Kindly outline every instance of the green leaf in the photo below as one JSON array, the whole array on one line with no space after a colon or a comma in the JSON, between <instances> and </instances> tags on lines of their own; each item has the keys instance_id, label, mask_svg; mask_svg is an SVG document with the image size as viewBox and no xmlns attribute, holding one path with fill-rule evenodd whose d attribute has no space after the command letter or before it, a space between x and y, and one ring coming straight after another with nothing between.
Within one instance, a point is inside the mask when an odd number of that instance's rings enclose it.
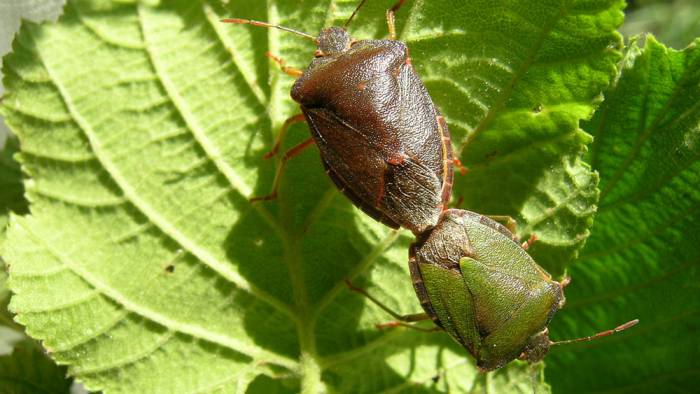
<instances>
[{"instance_id":1,"label":"green leaf","mask_svg":"<svg viewBox=\"0 0 700 394\"><path fill-rule=\"evenodd\" d=\"M585 126L596 138L591 151L592 165L600 172L601 202L594 229L580 260L570 271L573 281L567 289L567 304L550 326L554 339L570 338L591 334L635 318L640 320L639 325L622 334L592 342L554 350L548 361L548 375L556 392L656 393L694 391L700 383L697 361L700 356L696 335L700 329L700 224L698 220L700 209L700 55L699 39L682 52L666 48L649 36L643 51L633 45L625 61L621 76L592 121Z\"/></svg>"},{"instance_id":2,"label":"green leaf","mask_svg":"<svg viewBox=\"0 0 700 394\"><path fill-rule=\"evenodd\" d=\"M406 264L410 233L390 231L351 206L326 177L315 149L290 162L277 201L251 205L247 198L269 192L275 164L262 159L283 121L300 110L288 95L293 81L264 56L265 50L281 56L293 67L307 65L315 49L310 41L275 30L221 24L218 18L230 16L267 20L313 33L347 18L358 2L354 1L203 2L182 1L154 5L82 1L70 2L58 24L24 26L6 63L8 93L1 110L20 139L31 216L12 216L4 257L11 265L12 309L32 337L41 339L54 358L93 390L124 392L184 392L225 390L334 391L506 391L532 392L533 384L545 386L530 367L517 362L494 374L479 375L467 353L444 334L428 335L410 330L377 331L374 326L390 317L344 286L348 277L403 314L419 311ZM409 1L398 13L398 31L411 49L412 61L445 116L471 173L456 180L456 193L465 197L466 207L497 214L517 214L525 234L536 232L542 241L534 253L560 270L585 240L597 197L595 177L579 158L590 138L577 128L578 120L589 116L600 91L615 74L622 2L615 0L534 2L523 0L497 7L488 2ZM350 27L355 38L386 37L385 11L394 2L369 1ZM308 137L305 125L290 129L288 147Z\"/></svg>"},{"instance_id":3,"label":"green leaf","mask_svg":"<svg viewBox=\"0 0 700 394\"><path fill-rule=\"evenodd\" d=\"M11 137L6 140L4 148L0 153L0 256L1 252L9 217L11 211L21 214L26 213L28 204L23 195L24 191L22 183L22 176L19 164L13 159L13 155L17 152L18 148L17 140ZM10 293L6 286L6 281L7 277L4 260L0 257L0 325L16 327L7 308L10 296Z\"/></svg>"},{"instance_id":4,"label":"green leaf","mask_svg":"<svg viewBox=\"0 0 700 394\"><path fill-rule=\"evenodd\" d=\"M53 362L36 343L28 339L17 344L11 354L0 356L0 393L7 394L66 393L70 393L72 379L66 379L66 368L57 366Z\"/></svg>"},{"instance_id":5,"label":"green leaf","mask_svg":"<svg viewBox=\"0 0 700 394\"><path fill-rule=\"evenodd\" d=\"M13 321L12 314L8 310L8 306L10 299L10 292L6 285L7 279L6 267L4 262L0 256L0 328L4 327L15 327L16 323Z\"/></svg>"},{"instance_id":6,"label":"green leaf","mask_svg":"<svg viewBox=\"0 0 700 394\"><path fill-rule=\"evenodd\" d=\"M22 183L22 176L19 164L13 159L13 155L18 151L18 144L15 138L11 137L6 140L4 148L0 152L0 246L5 233L8 221L10 211L20 214L27 214L27 201L23 198L24 190Z\"/></svg>"},{"instance_id":7,"label":"green leaf","mask_svg":"<svg viewBox=\"0 0 700 394\"><path fill-rule=\"evenodd\" d=\"M553 274L560 274L582 246L589 233L597 199L597 176L579 159L591 137L579 128L579 119L590 117L601 92L610 82L619 55L620 37L614 30L622 21L620 1L564 1L508 3L469 1L458 7L450 6L450 13L469 15L450 21L437 18L428 24L444 26L445 34L440 40L421 41L411 47L437 53L426 68L428 86L436 90L436 98L446 114L454 135L466 136L458 146L462 151L461 159L470 171L458 184L454 191L455 195L464 197L464 208L484 214L514 216L522 226L518 234L525 237L534 233L539 240L531 250L533 257Z\"/></svg>"}]
</instances>

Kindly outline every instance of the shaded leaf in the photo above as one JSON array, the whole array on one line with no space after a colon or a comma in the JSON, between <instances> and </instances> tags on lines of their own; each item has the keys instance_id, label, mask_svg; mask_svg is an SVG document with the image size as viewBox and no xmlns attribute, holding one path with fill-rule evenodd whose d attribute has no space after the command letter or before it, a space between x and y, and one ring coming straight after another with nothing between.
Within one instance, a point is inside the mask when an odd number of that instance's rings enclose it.
<instances>
[{"instance_id":1,"label":"shaded leaf","mask_svg":"<svg viewBox=\"0 0 700 394\"><path fill-rule=\"evenodd\" d=\"M679 52L665 47L649 36L642 51L634 45L630 50L618 82L606 95L606 100L592 121L585 126L596 138L591 151L592 164L601 174L601 202L593 233L578 263L570 270L573 281L567 291L568 303L549 327L555 339L588 335L635 318L640 320L639 325L623 334L554 351L548 361L548 375L556 392L658 393L694 391L700 383L700 371L697 366L700 349L697 345L697 334L700 329L700 190L700 49L698 40L686 50Z\"/></svg>"},{"instance_id":2,"label":"shaded leaf","mask_svg":"<svg viewBox=\"0 0 700 394\"><path fill-rule=\"evenodd\" d=\"M69 393L72 381L66 378L66 368L56 366L53 362L34 341L28 339L17 344L11 354L0 356L0 393L6 394Z\"/></svg>"},{"instance_id":3,"label":"shaded leaf","mask_svg":"<svg viewBox=\"0 0 700 394\"><path fill-rule=\"evenodd\" d=\"M8 223L9 215L11 211L21 214L27 213L27 202L24 197L24 189L22 183L22 177L19 165L12 157L18 149L17 139L9 137L4 148L0 153L0 325L11 327L16 327L7 308L9 302L10 294L9 290L6 286L6 281L7 277L5 263L1 256L5 233Z\"/></svg>"},{"instance_id":4,"label":"shaded leaf","mask_svg":"<svg viewBox=\"0 0 700 394\"><path fill-rule=\"evenodd\" d=\"M462 153L462 161L471 170L453 191L458 196L464 196L464 208L484 214L514 216L520 224L519 235L526 237L534 233L539 240L530 251L536 261L554 274L561 274L566 264L574 258L588 236L597 199L597 178L580 158L591 138L579 128L579 119L590 117L603 89L610 83L621 42L615 28L622 22L621 1L558 1L514 4L510 2L470 1L449 9L452 14L462 12L469 17L451 21L435 20L431 23L444 27L446 37L428 42L431 47L418 47L439 54L425 68L431 72L426 78L430 87L443 87L436 95L447 103L443 108L456 135L466 135L458 146ZM449 55L457 47L458 56Z\"/></svg>"},{"instance_id":5,"label":"shaded leaf","mask_svg":"<svg viewBox=\"0 0 700 394\"><path fill-rule=\"evenodd\" d=\"M20 214L27 214L27 202L24 197L24 189L22 183L22 176L19 164L12 158L19 148L16 138L9 138L6 142L4 149L0 150L0 246L7 226L10 211Z\"/></svg>"}]
</instances>

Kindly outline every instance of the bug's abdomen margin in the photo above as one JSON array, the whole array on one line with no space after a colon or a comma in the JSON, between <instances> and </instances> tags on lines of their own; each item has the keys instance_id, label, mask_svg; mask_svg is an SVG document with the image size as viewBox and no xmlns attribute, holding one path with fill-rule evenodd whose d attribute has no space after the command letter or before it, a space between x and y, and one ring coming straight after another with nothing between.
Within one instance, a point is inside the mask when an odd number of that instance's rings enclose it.
<instances>
[{"instance_id":1,"label":"bug's abdomen margin","mask_svg":"<svg viewBox=\"0 0 700 394\"><path fill-rule=\"evenodd\" d=\"M437 315L432 307L432 305L428 296L427 290L423 281L422 275L414 254L414 247L412 244L410 248L409 265L410 275L414 289L423 309L430 317L434 323L440 328L444 328L441 323Z\"/></svg>"}]
</instances>

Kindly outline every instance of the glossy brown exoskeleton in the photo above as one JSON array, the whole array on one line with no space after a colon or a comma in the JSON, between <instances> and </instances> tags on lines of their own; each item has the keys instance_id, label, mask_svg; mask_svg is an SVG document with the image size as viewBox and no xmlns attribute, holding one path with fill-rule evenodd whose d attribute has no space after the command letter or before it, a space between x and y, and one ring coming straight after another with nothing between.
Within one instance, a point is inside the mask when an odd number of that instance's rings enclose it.
<instances>
[{"instance_id":1,"label":"glossy brown exoskeleton","mask_svg":"<svg viewBox=\"0 0 700 394\"><path fill-rule=\"evenodd\" d=\"M276 185L285 161L313 142L319 147L322 160L328 174L340 190L356 205L373 218L393 228L405 227L417 234L423 233L436 225L449 200L452 186L453 168L452 149L448 129L443 117L433 103L425 87L411 65L408 49L404 43L394 40L393 13L403 4L402 0L386 13L391 40L353 40L343 27L324 28L315 40L318 47L315 58L303 73L284 66L282 61L273 57L289 75L300 75L291 91L292 98L300 104L303 115L291 118L286 124L304 119L311 129L312 139L290 150L285 156L279 168L272 194L258 199L268 199L276 197ZM261 22L235 19L226 21L281 28Z\"/></svg>"}]
</instances>

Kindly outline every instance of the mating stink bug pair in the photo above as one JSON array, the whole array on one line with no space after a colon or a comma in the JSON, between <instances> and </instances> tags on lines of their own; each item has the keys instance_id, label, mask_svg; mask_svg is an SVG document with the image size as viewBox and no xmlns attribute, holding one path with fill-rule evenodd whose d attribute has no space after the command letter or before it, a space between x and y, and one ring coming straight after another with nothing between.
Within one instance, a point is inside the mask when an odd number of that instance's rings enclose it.
<instances>
[{"instance_id":1,"label":"mating stink bug pair","mask_svg":"<svg viewBox=\"0 0 700 394\"><path fill-rule=\"evenodd\" d=\"M390 40L353 40L343 27L324 28L317 38L289 28L245 19L226 19L225 22L278 28L314 40L318 47L311 65L303 72L285 66L283 61L270 55L288 74L299 77L291 90L292 98L300 104L303 114L292 117L284 125L271 152L266 157L276 153L287 128L293 122L307 120L313 137L289 150L278 167L272 194L254 200L275 198L278 183L286 161L313 143L319 147L323 163L329 176L351 201L372 217L393 228L402 226L411 230L418 238L409 250L409 264L415 290L425 313L403 316L396 314L372 296L348 282L351 289L364 295L399 320L391 325L430 319L471 353L482 370L496 369L517 358L535 362L541 360L553 344L588 340L617 332L636 324L636 320L594 336L561 342L550 342L547 326L554 313L564 305L563 289L569 280L558 282L533 261L509 230L491 219L468 211L447 209L452 187L453 167L452 149L447 125L411 65L406 44L395 40L394 14L406 0L400 0L387 12ZM362 0L345 25L349 23L366 0Z\"/></svg>"}]
</instances>

